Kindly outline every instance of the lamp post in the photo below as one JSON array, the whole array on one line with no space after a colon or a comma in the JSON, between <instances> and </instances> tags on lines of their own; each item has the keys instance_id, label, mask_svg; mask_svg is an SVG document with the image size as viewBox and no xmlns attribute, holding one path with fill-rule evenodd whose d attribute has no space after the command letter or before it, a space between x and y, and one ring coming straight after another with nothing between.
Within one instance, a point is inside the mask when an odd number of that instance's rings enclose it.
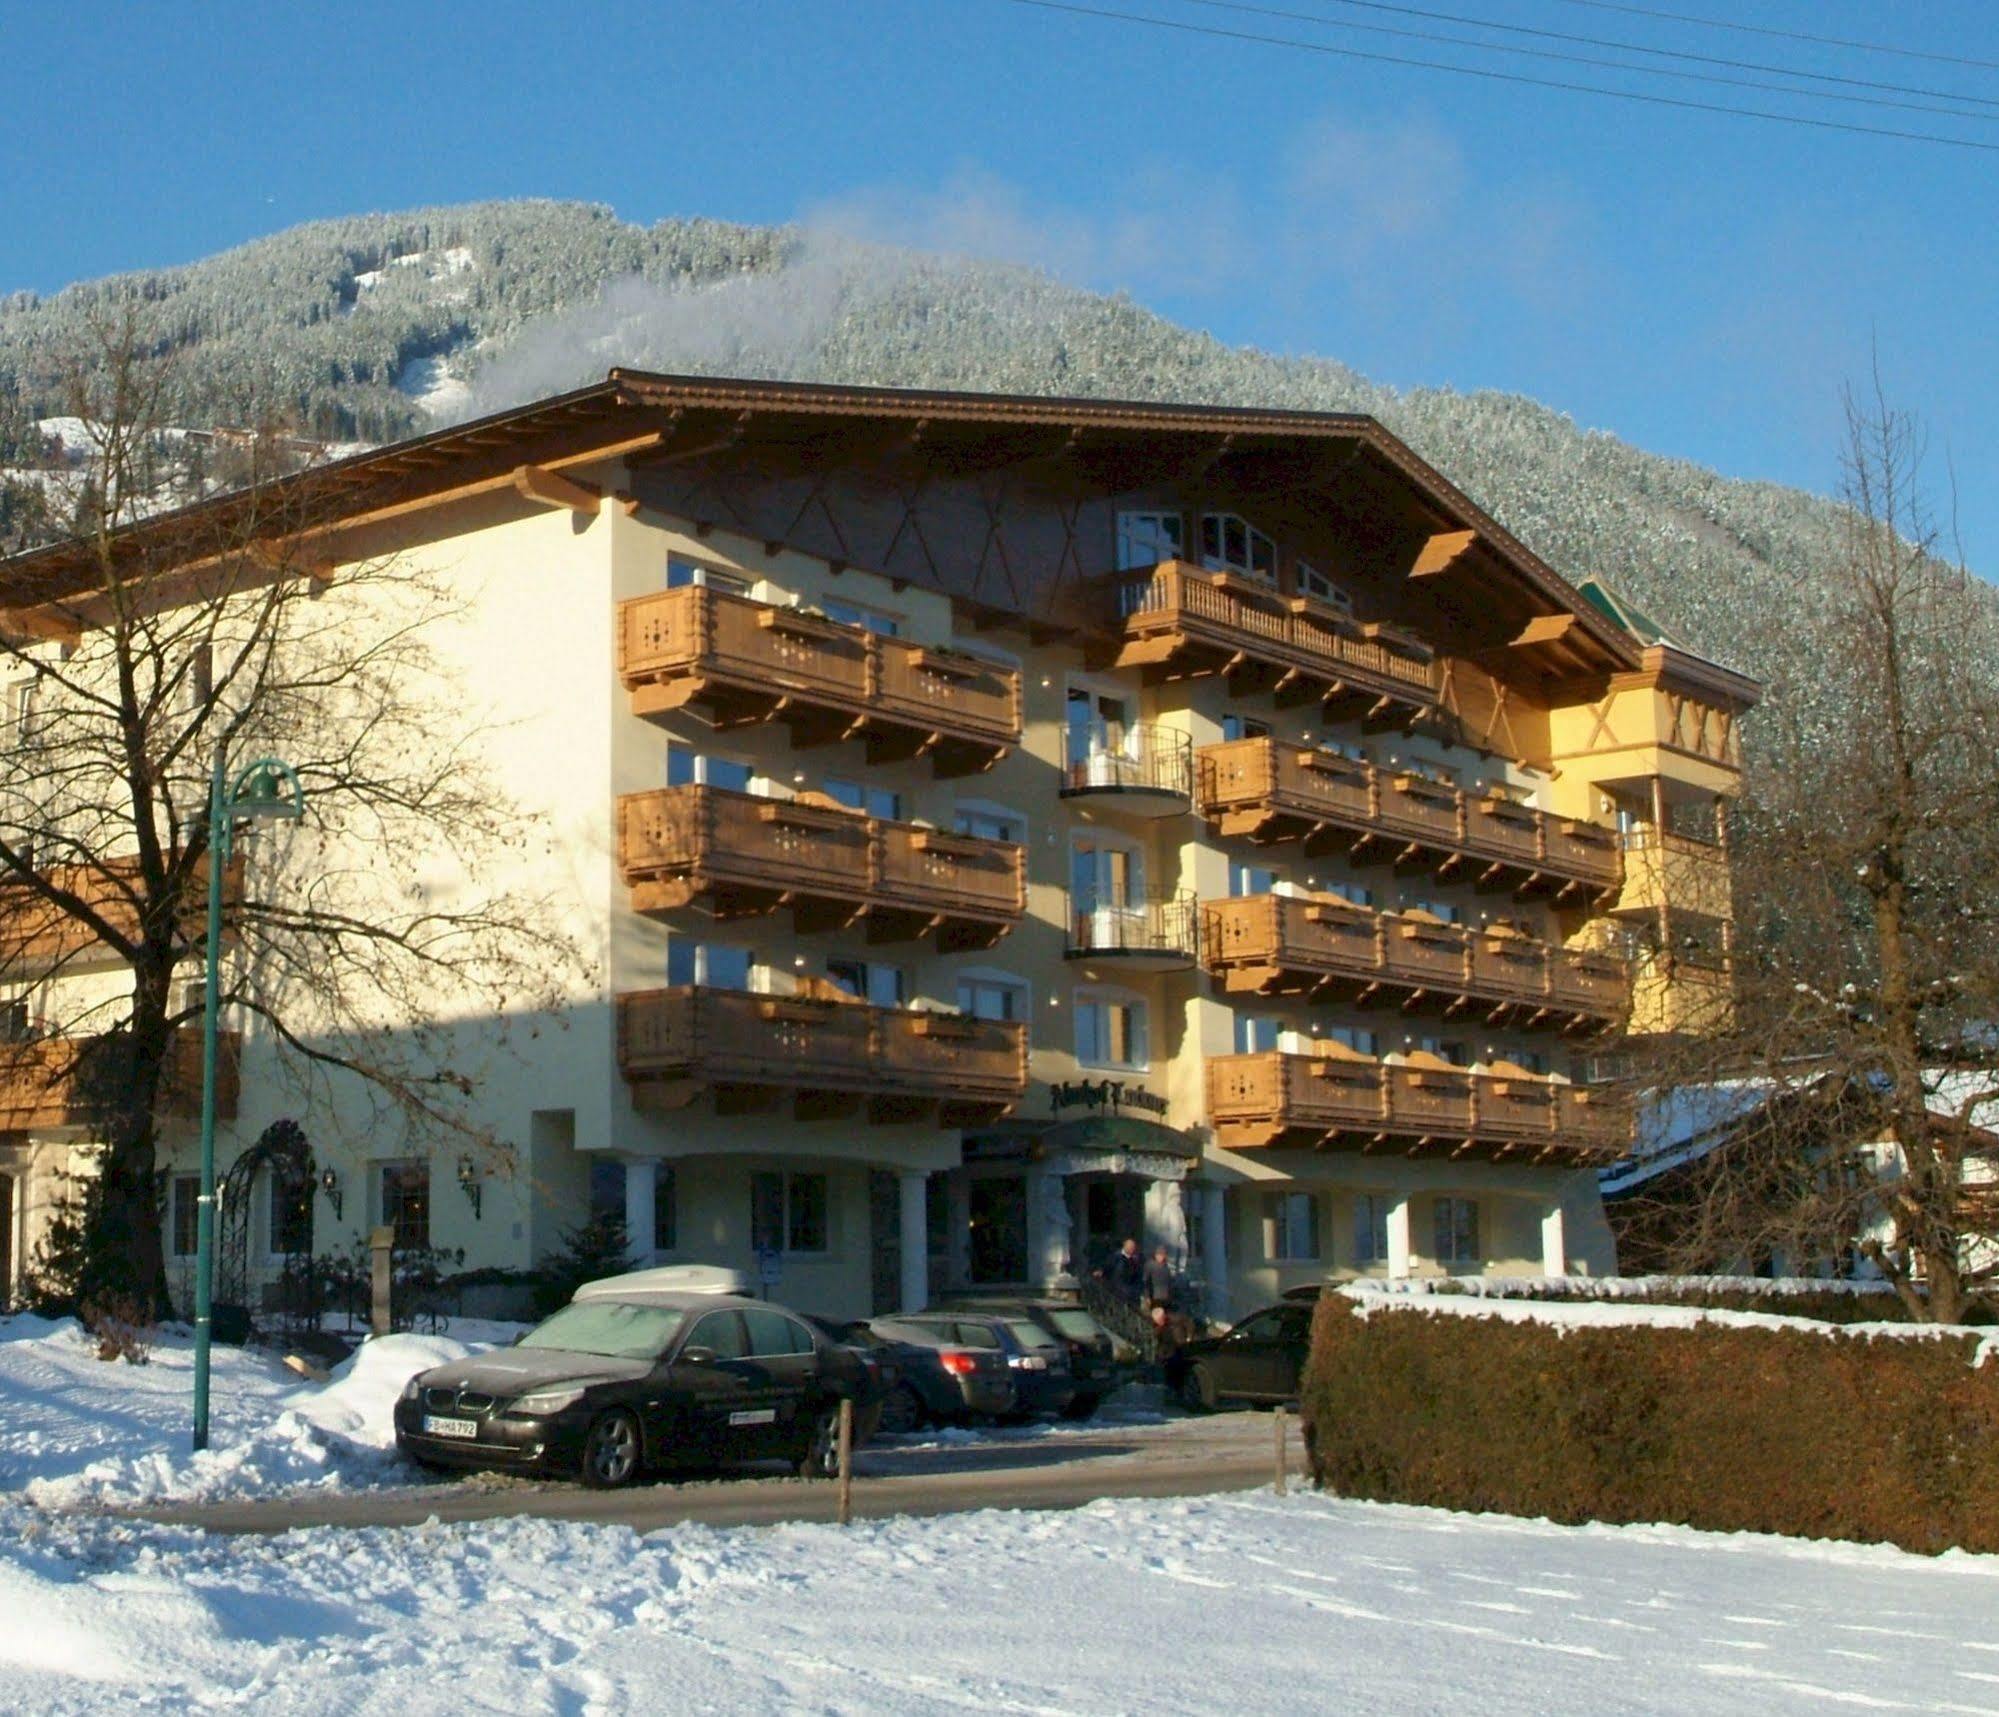
<instances>
[{"instance_id":1,"label":"lamp post","mask_svg":"<svg viewBox=\"0 0 1999 1717\"><path fill-rule=\"evenodd\" d=\"M195 1352L192 1448L198 1452L208 1446L215 1219L215 1135L220 953L223 879L232 853L234 823L239 819L298 819L302 814L305 794L296 774L287 764L267 757L248 765L232 779L227 776L224 752L218 747L212 774L208 824L209 839L203 1046L200 1177L197 1217Z\"/></svg>"}]
</instances>

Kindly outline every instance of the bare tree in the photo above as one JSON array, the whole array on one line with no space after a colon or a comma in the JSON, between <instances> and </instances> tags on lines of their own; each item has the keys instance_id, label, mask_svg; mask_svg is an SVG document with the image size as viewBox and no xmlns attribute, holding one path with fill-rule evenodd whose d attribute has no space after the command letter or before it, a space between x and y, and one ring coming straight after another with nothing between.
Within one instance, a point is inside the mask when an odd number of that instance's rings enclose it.
<instances>
[{"instance_id":1,"label":"bare tree","mask_svg":"<svg viewBox=\"0 0 1999 1717\"><path fill-rule=\"evenodd\" d=\"M1711 1269L1774 1256L1800 1265L1866 1256L1919 1318L1954 1323L1992 1293L1995 1273L1974 1246L1963 1174L1985 1106L1999 1099L1999 916L1989 885L1999 868L1999 599L1944 548L1923 491L1924 439L1918 422L1884 402L1877 382L1868 397L1847 396L1843 535L1833 564L1808 569L1815 590L1795 618L1809 629L1814 683L1781 687L1758 724L1736 836L1736 1012L1729 1030L1666 1050L1642 1070L1660 1117L1727 1135L1729 1143L1661 1179L1657 1203L1640 1221L1679 1268Z\"/></svg>"},{"instance_id":2,"label":"bare tree","mask_svg":"<svg viewBox=\"0 0 1999 1717\"><path fill-rule=\"evenodd\" d=\"M12 1077L71 1093L97 1140L95 1172L84 1178L76 1293L160 1300L164 1289L156 1147L163 1104L186 1100L201 1009L202 914L211 843L207 810L213 762L276 754L294 766L307 794L304 822L241 842L225 895L224 1004L236 1021L256 1020L303 1091L366 1093L371 1125L402 1127L412 1150L498 1148L473 1113L463 1020L488 1021L490 1042L508 1016L556 1009L581 960L543 901L519 885L526 824L489 777L443 641L466 598L445 581L389 553L333 565L339 491L267 417L228 441L243 487L221 496L188 458L170 346L139 306L128 306L72 364L69 392L88 447L57 502L57 540L0 567L0 675L9 678L13 732L0 760L0 974L37 1040L11 1048Z\"/></svg>"}]
</instances>

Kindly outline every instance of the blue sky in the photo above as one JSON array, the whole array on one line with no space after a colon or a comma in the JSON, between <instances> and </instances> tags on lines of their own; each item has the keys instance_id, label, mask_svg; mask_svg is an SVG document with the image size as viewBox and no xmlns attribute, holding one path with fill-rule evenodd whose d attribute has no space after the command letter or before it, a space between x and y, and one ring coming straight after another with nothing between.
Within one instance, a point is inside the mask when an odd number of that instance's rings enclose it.
<instances>
[{"instance_id":1,"label":"blue sky","mask_svg":"<svg viewBox=\"0 0 1999 1717\"><path fill-rule=\"evenodd\" d=\"M1151 29L989 0L722 0L646 6L180 5L0 2L0 291L188 260L309 217L529 193L604 201L635 221L693 212L760 223L828 213L888 235L1030 260L1242 343L1338 358L1380 381L1522 390L1594 427L1737 474L1830 488L1836 476L1840 385L1879 358L1889 393L1927 418L1939 496L1955 470L1960 527L1974 565L1999 573L1999 417L1994 414L1997 154L1772 125ZM1407 0L1443 12L1988 97L1990 121L1811 103L1688 84L1678 93L1999 142L1999 73L1665 23L1568 0ZM1999 11L1986 0L1655 0L1667 9L1999 62ZM1643 87L1624 75L1481 55L1180 0L1081 0L1214 26ZM1342 0L1264 0L1273 8L1406 29L1464 30Z\"/></svg>"}]
</instances>

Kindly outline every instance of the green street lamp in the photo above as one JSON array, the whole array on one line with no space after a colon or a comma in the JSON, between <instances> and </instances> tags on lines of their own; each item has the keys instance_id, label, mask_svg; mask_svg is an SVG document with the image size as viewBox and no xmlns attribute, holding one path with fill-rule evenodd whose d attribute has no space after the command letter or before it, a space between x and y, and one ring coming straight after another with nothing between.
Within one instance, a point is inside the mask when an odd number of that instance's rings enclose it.
<instances>
[{"instance_id":1,"label":"green street lamp","mask_svg":"<svg viewBox=\"0 0 1999 1717\"><path fill-rule=\"evenodd\" d=\"M234 825L240 820L270 819L297 820L304 810L304 790L291 766L269 757L256 760L229 780L223 751L218 748L212 775L208 823L209 835L200 1168L197 1231L193 1451L208 1447L215 1220L215 1137L220 955L223 878L232 853Z\"/></svg>"}]
</instances>

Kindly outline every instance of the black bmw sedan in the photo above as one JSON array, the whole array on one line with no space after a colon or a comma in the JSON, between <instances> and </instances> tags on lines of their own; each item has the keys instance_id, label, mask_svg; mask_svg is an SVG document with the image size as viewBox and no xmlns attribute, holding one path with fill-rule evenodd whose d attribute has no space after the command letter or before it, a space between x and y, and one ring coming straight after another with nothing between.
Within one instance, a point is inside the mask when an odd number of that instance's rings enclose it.
<instances>
[{"instance_id":1,"label":"black bmw sedan","mask_svg":"<svg viewBox=\"0 0 1999 1717\"><path fill-rule=\"evenodd\" d=\"M590 1487L627 1485L649 1469L716 1466L780 1458L808 1476L833 1470L839 1400L864 1396L869 1387L862 1359L780 1307L733 1295L636 1289L625 1295L580 1297L504 1349L426 1371L411 1379L394 1412L398 1447L423 1466L576 1474Z\"/></svg>"}]
</instances>

